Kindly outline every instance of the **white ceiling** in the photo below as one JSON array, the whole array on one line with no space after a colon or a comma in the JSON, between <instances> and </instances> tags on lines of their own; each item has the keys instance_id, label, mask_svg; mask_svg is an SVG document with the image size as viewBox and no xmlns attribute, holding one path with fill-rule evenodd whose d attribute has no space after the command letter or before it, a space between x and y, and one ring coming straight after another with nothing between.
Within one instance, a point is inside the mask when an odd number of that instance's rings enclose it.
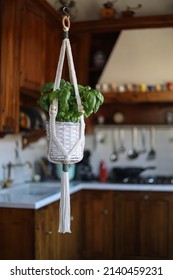
<instances>
[{"instance_id":1,"label":"white ceiling","mask_svg":"<svg viewBox=\"0 0 173 280\"><path fill-rule=\"evenodd\" d=\"M117 11L117 17L119 17L121 13L121 11L126 10L126 6L135 7L139 4L142 4L142 8L138 10L135 11L137 16L146 15L173 14L173 0L117 0L114 5ZM108 0L74 0L76 4L78 11L77 21L78 20L88 20L99 19L99 12L105 2L108 2ZM62 5L59 5L59 0L46 0L54 7L59 7Z\"/></svg>"}]
</instances>

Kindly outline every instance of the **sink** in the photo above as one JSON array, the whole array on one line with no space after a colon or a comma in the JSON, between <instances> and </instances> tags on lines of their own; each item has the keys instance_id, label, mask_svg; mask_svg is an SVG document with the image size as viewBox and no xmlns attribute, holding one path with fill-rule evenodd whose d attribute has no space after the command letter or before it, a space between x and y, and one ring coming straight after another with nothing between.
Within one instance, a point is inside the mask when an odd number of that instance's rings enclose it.
<instances>
[{"instance_id":1,"label":"sink","mask_svg":"<svg viewBox=\"0 0 173 280\"><path fill-rule=\"evenodd\" d=\"M24 184L18 187L14 187L7 189L6 189L1 192L0 191L0 195L4 195L9 194L13 196L47 196L55 194L60 192L60 183L49 183L43 182L45 183L36 183Z\"/></svg>"}]
</instances>

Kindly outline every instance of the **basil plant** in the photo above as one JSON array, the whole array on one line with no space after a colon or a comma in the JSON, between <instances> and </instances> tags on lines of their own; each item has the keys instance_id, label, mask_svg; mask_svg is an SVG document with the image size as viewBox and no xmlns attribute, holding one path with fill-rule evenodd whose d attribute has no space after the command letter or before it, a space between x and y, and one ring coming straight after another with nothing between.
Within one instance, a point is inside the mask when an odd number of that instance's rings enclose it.
<instances>
[{"instance_id":1,"label":"basil plant","mask_svg":"<svg viewBox=\"0 0 173 280\"><path fill-rule=\"evenodd\" d=\"M46 83L41 89L41 95L38 100L39 106L46 112L48 112L50 104L52 103L54 98L57 98L58 102L58 113L55 121L64 122L78 122L82 112L78 112L78 109L73 85L67 81L61 79L60 88L56 90L53 90L54 84L52 83ZM96 89L92 89L88 86L78 85L78 88L80 96L84 111L84 116L85 118L89 117L92 113L96 113L101 105L103 104L104 99L102 94Z\"/></svg>"}]
</instances>

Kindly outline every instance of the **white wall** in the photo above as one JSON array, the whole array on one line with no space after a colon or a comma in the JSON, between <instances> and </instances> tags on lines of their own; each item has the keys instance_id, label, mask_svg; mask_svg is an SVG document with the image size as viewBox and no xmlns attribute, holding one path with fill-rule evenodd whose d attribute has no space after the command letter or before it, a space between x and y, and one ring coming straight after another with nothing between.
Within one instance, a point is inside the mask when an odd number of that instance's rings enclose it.
<instances>
[{"instance_id":1,"label":"white wall","mask_svg":"<svg viewBox=\"0 0 173 280\"><path fill-rule=\"evenodd\" d=\"M126 6L134 7L138 6L139 3L142 4L142 8L138 10L136 10L136 16L145 15L167 14L169 14L173 12L173 1L171 0L139 0L118 0L114 5L117 11L117 16L119 17L121 13L121 11L126 10ZM102 7L103 7L103 3L108 2L105 0L75 0L78 11L78 15L77 20L88 20L99 19L99 12ZM54 7L56 7L58 1L58 7L59 5L59 1L57 0L46 0Z\"/></svg>"},{"instance_id":2,"label":"white wall","mask_svg":"<svg viewBox=\"0 0 173 280\"><path fill-rule=\"evenodd\" d=\"M47 150L47 145L45 137L39 140L35 143L30 145L22 151L21 144L21 135L15 135L17 136L9 135L1 139L0 140L0 181L4 180L7 176L7 169L6 169L4 174L3 164L4 165L6 166L9 162L13 163L17 163L19 162L24 163L29 160L32 164L32 168L29 168L27 164L23 167L18 167L12 168L12 172L11 176L14 181L14 183L19 183L32 180L35 173L38 173L38 169L36 168L36 164L39 160L41 157L46 156ZM18 141L19 145L19 155L20 159L16 160L15 150L16 148L16 141Z\"/></svg>"}]
</instances>

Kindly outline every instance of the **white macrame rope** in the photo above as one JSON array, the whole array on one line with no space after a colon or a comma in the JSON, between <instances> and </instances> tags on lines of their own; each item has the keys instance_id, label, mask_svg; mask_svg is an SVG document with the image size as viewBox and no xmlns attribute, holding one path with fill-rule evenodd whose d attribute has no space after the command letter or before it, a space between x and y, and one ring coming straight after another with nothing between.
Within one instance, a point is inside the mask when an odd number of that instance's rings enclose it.
<instances>
[{"instance_id":1,"label":"white macrame rope","mask_svg":"<svg viewBox=\"0 0 173 280\"><path fill-rule=\"evenodd\" d=\"M73 83L76 99L78 107L78 111L81 112L83 110L83 106L82 105L81 100L78 89L76 74L75 70L74 65L72 54L71 47L69 39L65 39L68 41L66 41L67 47L67 58L68 60L69 72L72 85Z\"/></svg>"},{"instance_id":2,"label":"white macrame rope","mask_svg":"<svg viewBox=\"0 0 173 280\"><path fill-rule=\"evenodd\" d=\"M58 100L54 99L52 104L51 105L49 110L50 122L49 134L50 136L50 143L48 151L48 158L50 161L58 163L60 161L52 161L50 156L52 143L54 142L57 147L64 154L65 158L64 163L69 163L70 159L70 156L74 153L75 149L76 151L83 140L84 142L84 132L83 134L85 124L83 114L80 118L80 123L81 127L80 132L79 139L77 142L67 154L66 150L60 142L56 135L56 131L55 127L56 123L56 116L58 112ZM69 72L71 79L72 85L73 83L77 103L78 107L78 111L82 111L83 109L78 89L76 74L74 67L73 59L72 54L71 47L69 39L68 40L67 38L63 40L60 52L60 55L55 78L54 89L55 90L59 88L62 74L63 65L65 57L65 53L67 50L67 56L68 62Z\"/></svg>"},{"instance_id":3,"label":"white macrame rope","mask_svg":"<svg viewBox=\"0 0 173 280\"><path fill-rule=\"evenodd\" d=\"M59 227L58 232L63 233L67 232L71 233L70 226L70 200L69 183L69 179L68 172L66 172L62 171L61 180L61 191L60 208L60 214Z\"/></svg>"},{"instance_id":4,"label":"white macrame rope","mask_svg":"<svg viewBox=\"0 0 173 280\"><path fill-rule=\"evenodd\" d=\"M69 144L65 146L59 141L65 142L66 133L60 130L59 140L56 134L56 118L58 111L58 100L55 98L50 106L49 111L49 117L50 115L48 130L49 143L48 152L48 159L50 162L57 163L63 162L63 164L71 163L71 157L73 161L75 156L75 162L79 161L83 155L83 151L85 139L84 132L85 125L84 118L83 114L80 118L80 122L77 125L77 130L74 130L75 127L69 128L70 134L70 138L74 140ZM67 50L67 59L68 63L70 80L74 87L75 95L78 108L78 111L83 113L83 111L83 107L81 101L78 89L76 74L74 66L71 48L69 39L64 39L62 43L56 74L54 85L54 90L59 89L61 80L63 67L65 56ZM61 176L61 191L59 221L59 232L63 233L70 232L70 201L69 180L68 171L63 170ZM52 152L53 154L56 147L57 149L56 153L60 151L63 156L63 160L59 160L58 156L56 161L56 154L52 159ZM64 130L68 127L63 126Z\"/></svg>"},{"instance_id":5,"label":"white macrame rope","mask_svg":"<svg viewBox=\"0 0 173 280\"><path fill-rule=\"evenodd\" d=\"M66 45L66 39L64 39L62 43L61 49L60 52L59 59L57 67L55 79L54 86L53 90L55 91L55 90L59 89L60 85L60 83L62 75L63 66L65 57L66 47L67 43Z\"/></svg>"}]
</instances>

